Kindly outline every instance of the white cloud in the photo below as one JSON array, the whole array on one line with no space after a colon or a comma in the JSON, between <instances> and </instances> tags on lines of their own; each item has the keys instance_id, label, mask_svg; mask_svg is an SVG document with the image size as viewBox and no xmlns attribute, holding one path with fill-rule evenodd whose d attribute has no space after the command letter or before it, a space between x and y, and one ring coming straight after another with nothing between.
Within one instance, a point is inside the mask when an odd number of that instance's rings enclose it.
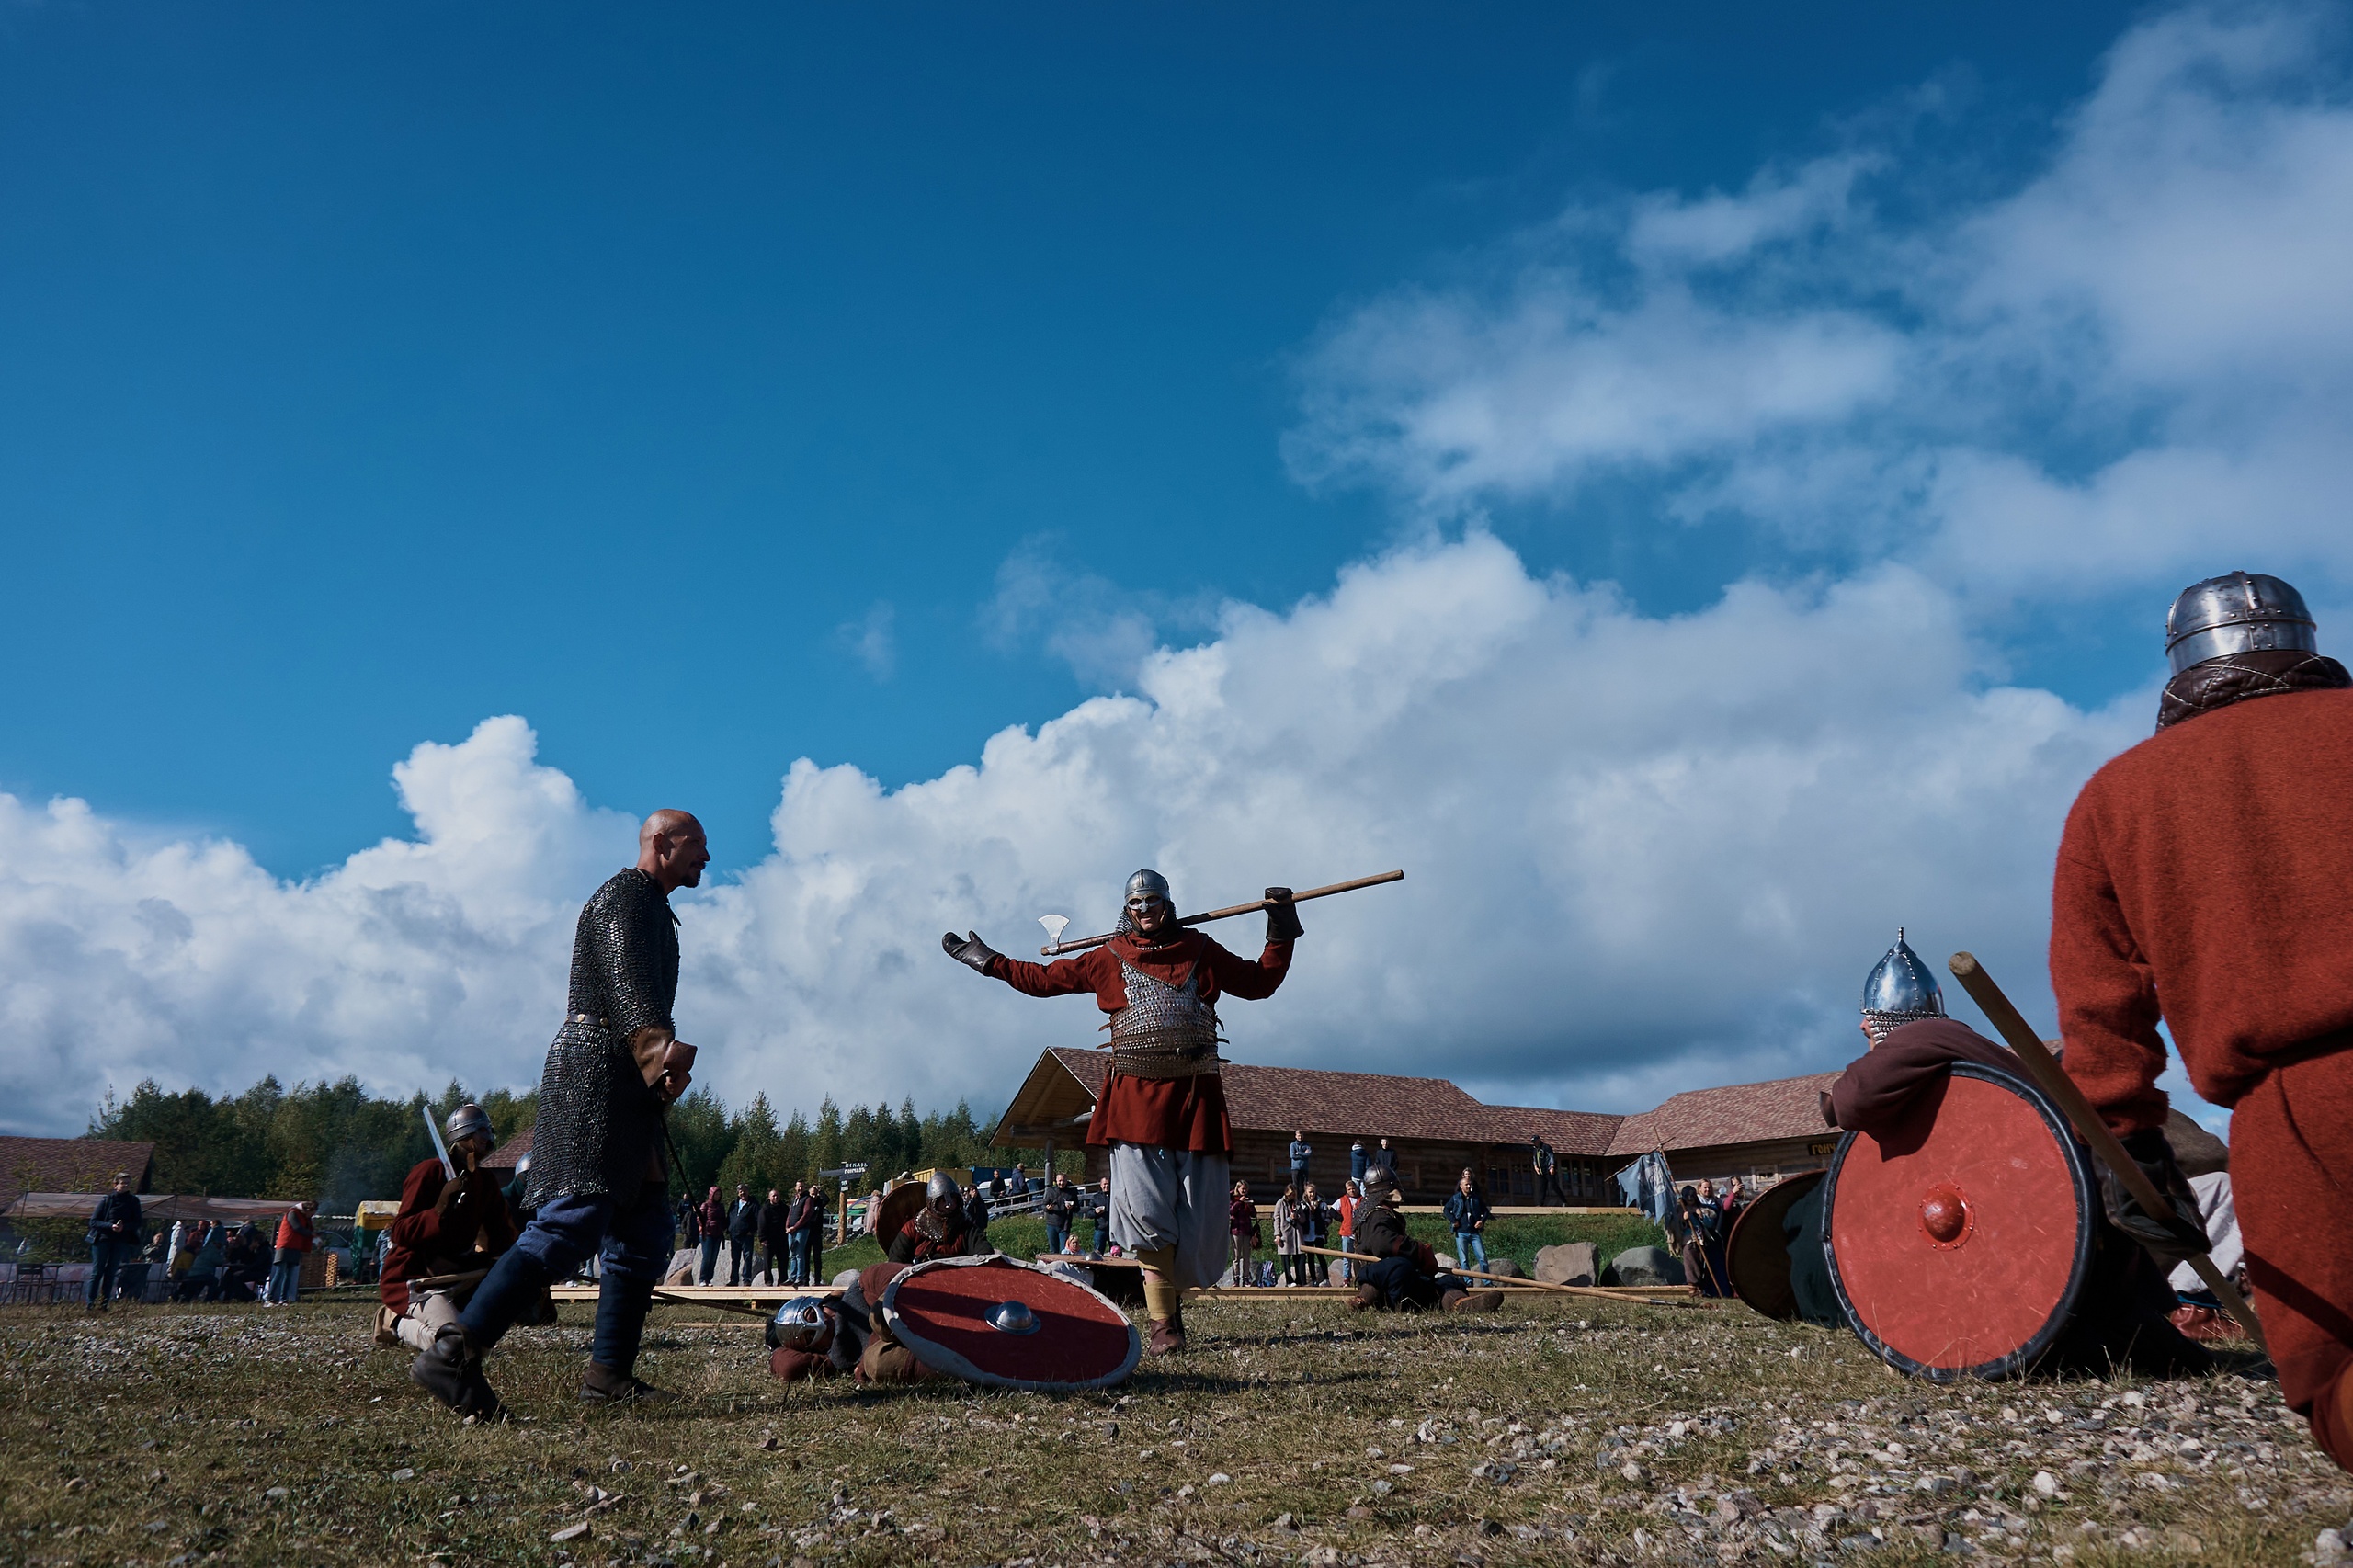
<instances>
[{"instance_id":1,"label":"white cloud","mask_svg":"<svg viewBox=\"0 0 2353 1568\"><path fill-rule=\"evenodd\" d=\"M878 601L858 619L836 628L836 634L874 680L886 683L896 671L895 609L888 601Z\"/></svg>"},{"instance_id":2,"label":"white cloud","mask_svg":"<svg viewBox=\"0 0 2353 1568\"><path fill-rule=\"evenodd\" d=\"M705 1076L730 1097L1001 1100L1040 1047L1088 1042L1099 1019L1087 1001L1037 1002L976 977L938 951L939 932L972 927L1012 953L1035 949L1040 913L1105 926L1128 870L1157 864L1194 906L1404 866L1405 883L1312 905L1294 978L1275 999L1228 1009L1238 1059L1446 1073L1523 1096L1632 1106L1694 1081L1805 1070L1841 1059L1861 977L1903 922L1930 952L1969 945L2035 997L2049 856L2066 801L2094 765L2145 729L2145 710L2087 716L2040 692L1974 687L1974 658L1951 600L1901 568L1797 591L1743 585L1699 615L1646 619L1606 590L1531 577L1506 546L1478 535L1351 567L1330 594L1279 613L1235 605L1211 642L1149 657L1136 695L1095 699L1036 730L993 736L978 764L891 792L854 768L795 765L773 819L778 850L738 882L680 899L687 967L678 1022L705 1050ZM399 774L419 837L375 847L312 883L275 882L231 845L142 847L76 803L0 809L1 1085L25 1124L71 1126L111 1079L228 1084L351 1071L381 1086L529 1080L558 1017L576 902L629 856L628 823L585 808L515 719L497 719L458 747L421 746ZM1255 920L1219 934L1255 950Z\"/></svg>"}]
</instances>

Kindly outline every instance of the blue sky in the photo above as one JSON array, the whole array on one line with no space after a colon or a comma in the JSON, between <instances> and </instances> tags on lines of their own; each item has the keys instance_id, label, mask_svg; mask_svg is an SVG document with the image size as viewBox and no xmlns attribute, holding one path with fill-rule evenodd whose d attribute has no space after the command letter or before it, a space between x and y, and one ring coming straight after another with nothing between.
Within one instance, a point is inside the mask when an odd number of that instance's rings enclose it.
<instances>
[{"instance_id":1,"label":"blue sky","mask_svg":"<svg viewBox=\"0 0 2353 1568\"><path fill-rule=\"evenodd\" d=\"M1466 13L1396 6L1235 7L925 6L659 15L633 7L17 7L0 47L0 517L16 563L6 655L44 677L12 689L0 732L0 789L236 838L280 874L307 875L404 824L384 769L420 737L456 741L487 713L521 711L592 799L634 810L676 801L708 813L722 867L765 855L779 778L796 756L855 763L892 785L971 758L989 733L1055 715L1103 680L1047 653L1039 619L995 598L1009 560L1143 595L1171 637L1199 635L1208 602L1289 603L1400 528L1393 498L1359 484L1301 485L1278 448L1298 414L1297 360L1322 324L1404 278L1438 273L1583 190L1738 188L1761 161L1807 156L1935 83L1967 124L1938 178L1995 182L2040 149L2131 11L2086 7L1481 7ZM1703 605L1733 576L1781 564L1735 528L1645 528L1656 483L1638 474L1595 494L1495 506L1492 521L1534 567L1613 578L1657 611ZM2145 673L2133 654L2066 677L2093 697Z\"/></svg>"},{"instance_id":2,"label":"blue sky","mask_svg":"<svg viewBox=\"0 0 2353 1568\"><path fill-rule=\"evenodd\" d=\"M1095 1020L988 987L937 951L949 925L1017 950L1046 912L1099 928L1128 869L1154 863L1201 905L1403 866L1403 885L1319 906L1283 991L1228 1020L1241 1060L1444 1073L1495 1100L1637 1110L1682 1087L1833 1069L1852 1055L1858 987L1900 924L1930 958L1968 947L2043 1021L2050 858L2075 791L2152 723L2165 606L2184 583L2240 566L2295 580L2335 651L2352 619L2353 62L2345 6L2279 0L2219 8L1281 7L758 10L13 6L0 24L0 522L13 568L0 755L0 1099L13 1126L75 1130L106 1088L356 1074L381 1089L531 1083L559 1010L573 915L654 806L691 807L711 824L720 875L686 899L680 1025L730 1098L1001 1101L1041 1046L1086 1041Z\"/></svg>"}]
</instances>

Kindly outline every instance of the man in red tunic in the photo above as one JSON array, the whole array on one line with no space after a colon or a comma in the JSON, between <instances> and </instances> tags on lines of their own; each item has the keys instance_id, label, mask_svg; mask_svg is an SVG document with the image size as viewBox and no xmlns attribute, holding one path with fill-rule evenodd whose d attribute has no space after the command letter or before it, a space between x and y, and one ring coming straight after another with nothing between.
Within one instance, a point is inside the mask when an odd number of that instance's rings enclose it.
<instances>
[{"instance_id":1,"label":"man in red tunic","mask_svg":"<svg viewBox=\"0 0 2353 1568\"><path fill-rule=\"evenodd\" d=\"M478 1272L514 1244L517 1231L494 1175L479 1164L496 1145L492 1123L479 1104L459 1106L444 1122L444 1139L459 1176L450 1181L438 1155L420 1162L406 1175L380 1283L381 1302L375 1334L378 1346L424 1351L445 1327L452 1327L474 1287L472 1283L412 1291L410 1280Z\"/></svg>"},{"instance_id":2,"label":"man in red tunic","mask_svg":"<svg viewBox=\"0 0 2353 1568\"><path fill-rule=\"evenodd\" d=\"M2313 622L2296 591L2275 577L2235 573L2186 589L2168 616L2169 679L2154 735L2109 762L2084 788L2067 819L2055 870L2051 964L2069 1073L2134 1155L2154 1164L2168 1107L2155 1083L2165 1063L2161 1017L2200 1095L2233 1110L2230 1175L2256 1301L2288 1404L2309 1418L2319 1446L2353 1471L2353 1256L2313 1215L2353 1188L2353 700L2346 667L2317 653Z\"/></svg>"},{"instance_id":3,"label":"man in red tunic","mask_svg":"<svg viewBox=\"0 0 2353 1568\"><path fill-rule=\"evenodd\" d=\"M1288 971L1295 939L1302 933L1290 888L1269 888L1266 946L1257 961L1241 959L1202 934L1178 925L1165 879L1147 869L1130 878L1118 934L1101 948L1044 966L1007 959L989 949L973 934L943 936L943 949L960 960L1034 997L1091 992L1109 1019L1111 1070L1088 1125L1087 1142L1109 1149L1112 1240L1142 1263L1152 1354L1167 1355L1184 1346L1181 1291L1215 1283L1225 1264L1224 1231L1232 1137L1219 1070L1217 1000L1222 994L1256 1000L1273 994Z\"/></svg>"}]
</instances>

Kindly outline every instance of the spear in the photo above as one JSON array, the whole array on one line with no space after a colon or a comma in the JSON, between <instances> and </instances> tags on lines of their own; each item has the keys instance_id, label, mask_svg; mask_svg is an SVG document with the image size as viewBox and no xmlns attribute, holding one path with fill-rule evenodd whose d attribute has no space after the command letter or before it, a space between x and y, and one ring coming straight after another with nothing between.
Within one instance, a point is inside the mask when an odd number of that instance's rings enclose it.
<instances>
[{"instance_id":1,"label":"spear","mask_svg":"<svg viewBox=\"0 0 2353 1568\"><path fill-rule=\"evenodd\" d=\"M1296 903L1403 880L1404 872L1399 869L1296 892L1290 901ZM1271 901L1260 900L1182 917L1177 924L1186 927L1266 910ZM1110 941L1117 933L1104 934L1068 941L1055 940L1040 949L1041 955L1050 957L1086 949ZM1060 916L1042 916L1040 923L1047 925L1051 933L1057 934L1067 920Z\"/></svg>"}]
</instances>

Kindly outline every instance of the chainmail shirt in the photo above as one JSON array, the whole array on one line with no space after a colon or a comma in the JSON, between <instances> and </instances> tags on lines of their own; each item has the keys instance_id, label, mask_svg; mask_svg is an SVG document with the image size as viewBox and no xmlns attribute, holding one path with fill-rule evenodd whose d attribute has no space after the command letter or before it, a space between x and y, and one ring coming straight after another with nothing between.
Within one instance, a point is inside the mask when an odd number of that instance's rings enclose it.
<instances>
[{"instance_id":1,"label":"chainmail shirt","mask_svg":"<svg viewBox=\"0 0 2353 1568\"><path fill-rule=\"evenodd\" d=\"M646 1083L630 1049L631 1036L645 1027L670 1028L680 965L675 915L656 881L632 867L610 878L584 906L576 928L565 1021L553 1039L543 1072L526 1203L534 1208L559 1195L608 1195L626 1202L637 1195L659 1136L662 1103Z\"/></svg>"},{"instance_id":2,"label":"chainmail shirt","mask_svg":"<svg viewBox=\"0 0 2353 1568\"><path fill-rule=\"evenodd\" d=\"M1181 985L1170 984L1121 960L1128 1005L1113 1014L1109 1022L1114 1073L1146 1078L1172 1078L1215 1074L1220 1071L1218 1021L1213 1005L1199 996L1198 967L1188 970Z\"/></svg>"}]
</instances>

